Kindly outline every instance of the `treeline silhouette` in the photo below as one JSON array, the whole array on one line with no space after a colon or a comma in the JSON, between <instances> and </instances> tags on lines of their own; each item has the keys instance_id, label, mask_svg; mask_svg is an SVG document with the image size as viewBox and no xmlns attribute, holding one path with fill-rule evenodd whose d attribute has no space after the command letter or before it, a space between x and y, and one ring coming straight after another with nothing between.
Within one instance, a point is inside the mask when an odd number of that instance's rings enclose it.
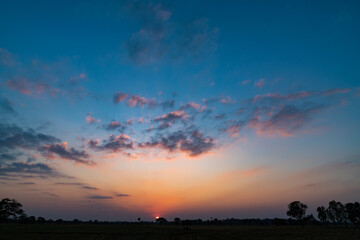
<instances>
[{"instance_id":1,"label":"treeline silhouette","mask_svg":"<svg viewBox=\"0 0 360 240\"><path fill-rule=\"evenodd\" d=\"M270 219L240 219L232 218L222 219L212 218L209 220L196 219L190 220L188 219L182 220L177 216L173 221L169 221L162 217L157 218L155 221L143 221L139 218L135 221L101 221L95 220L83 221L76 219L70 221L61 219L54 220L50 219L46 219L43 217L27 216L22 208L24 206L14 199L5 198L0 201L0 223L45 224L148 224L171 225L178 225L188 229L193 225L245 225L250 226L255 225L266 226L307 225L334 225L341 226L346 225L360 226L360 206L359 202L347 203L344 205L340 202L330 201L328 207L320 206L317 209L317 213L318 220L311 214L306 216L307 205L298 201L291 202L288 207L287 215L291 218L287 219L278 218Z\"/></svg>"}]
</instances>

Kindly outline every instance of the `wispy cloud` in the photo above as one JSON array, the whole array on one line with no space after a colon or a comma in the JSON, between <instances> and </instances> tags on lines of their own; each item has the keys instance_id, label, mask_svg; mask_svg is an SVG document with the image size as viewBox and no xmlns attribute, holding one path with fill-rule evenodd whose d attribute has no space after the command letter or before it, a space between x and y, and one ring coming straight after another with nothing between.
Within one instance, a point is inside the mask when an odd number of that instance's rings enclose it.
<instances>
[{"instance_id":1,"label":"wispy cloud","mask_svg":"<svg viewBox=\"0 0 360 240\"><path fill-rule=\"evenodd\" d=\"M0 63L6 66L10 67L14 66L16 62L15 63L14 55L7 50L8 49L0 48Z\"/></svg>"},{"instance_id":2,"label":"wispy cloud","mask_svg":"<svg viewBox=\"0 0 360 240\"><path fill-rule=\"evenodd\" d=\"M316 105L308 106L301 108L291 105L285 105L279 112L274 115L269 119L263 121L258 118L251 119L249 126L257 130L257 134L262 135L270 135L268 136L274 135L291 136L295 131L305 126L309 121L313 119L314 114L321 110L324 106L320 105Z\"/></svg>"},{"instance_id":3,"label":"wispy cloud","mask_svg":"<svg viewBox=\"0 0 360 240\"><path fill-rule=\"evenodd\" d=\"M54 169L48 165L43 163L37 163L31 164L33 163L16 162L14 162L8 165L2 165L0 168L0 175L6 175L6 176L15 174L15 176L33 176L33 175L41 177L58 177L63 176L60 174Z\"/></svg>"},{"instance_id":4,"label":"wispy cloud","mask_svg":"<svg viewBox=\"0 0 360 240\"><path fill-rule=\"evenodd\" d=\"M131 2L127 8L128 12L140 22L141 26L139 30L131 35L125 44L129 59L136 64L143 64L157 62L163 59L170 60L177 60L186 57L200 57L203 53L208 55L217 49L217 42L218 30L209 26L209 21L205 18L193 20L186 24L178 24L172 20L173 13L160 4L156 4L143 2Z\"/></svg>"},{"instance_id":5,"label":"wispy cloud","mask_svg":"<svg viewBox=\"0 0 360 240\"><path fill-rule=\"evenodd\" d=\"M7 113L15 113L15 110L13 108L13 104L9 99L0 97L0 112Z\"/></svg>"},{"instance_id":6,"label":"wispy cloud","mask_svg":"<svg viewBox=\"0 0 360 240\"><path fill-rule=\"evenodd\" d=\"M265 84L265 80L266 79L263 78L259 79L260 80L254 82L254 86L257 88L262 88Z\"/></svg>"},{"instance_id":7,"label":"wispy cloud","mask_svg":"<svg viewBox=\"0 0 360 240\"><path fill-rule=\"evenodd\" d=\"M105 199L112 199L113 197L112 196L108 196L96 195L93 195L89 196L86 198L98 200Z\"/></svg>"},{"instance_id":8,"label":"wispy cloud","mask_svg":"<svg viewBox=\"0 0 360 240\"><path fill-rule=\"evenodd\" d=\"M61 159L71 160L75 161L77 163L89 165L93 165L96 163L88 159L90 155L85 152L86 151L79 151L72 147L68 149L67 142L63 142L61 143L57 143L46 145L39 147L39 150L44 153L44 157L45 156L49 159L55 159L57 155Z\"/></svg>"}]
</instances>

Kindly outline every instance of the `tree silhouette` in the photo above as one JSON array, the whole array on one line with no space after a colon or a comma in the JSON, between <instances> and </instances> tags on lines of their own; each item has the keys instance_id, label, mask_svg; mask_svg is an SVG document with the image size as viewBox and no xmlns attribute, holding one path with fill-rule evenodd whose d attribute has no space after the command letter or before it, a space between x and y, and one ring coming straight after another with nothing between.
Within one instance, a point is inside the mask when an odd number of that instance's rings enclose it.
<instances>
[{"instance_id":1,"label":"tree silhouette","mask_svg":"<svg viewBox=\"0 0 360 240\"><path fill-rule=\"evenodd\" d=\"M18 202L14 199L5 198L0 201L0 222L5 222L11 219L16 220L24 216L25 214L23 209L22 208L22 204Z\"/></svg>"},{"instance_id":2,"label":"tree silhouette","mask_svg":"<svg viewBox=\"0 0 360 240\"><path fill-rule=\"evenodd\" d=\"M327 217L326 210L324 206L319 207L317 208L318 216L319 220L323 223L325 223L327 221Z\"/></svg>"},{"instance_id":3,"label":"tree silhouette","mask_svg":"<svg viewBox=\"0 0 360 240\"><path fill-rule=\"evenodd\" d=\"M358 202L354 202L356 203L349 203L345 204L346 214L347 212L347 217L350 222L355 225L360 225L360 203Z\"/></svg>"},{"instance_id":4,"label":"tree silhouette","mask_svg":"<svg viewBox=\"0 0 360 240\"><path fill-rule=\"evenodd\" d=\"M329 206L326 211L327 215L327 216L331 221L334 224L343 224L346 220L347 216L346 215L345 207L344 206L341 202L337 202L333 200L334 201L329 202Z\"/></svg>"},{"instance_id":5,"label":"tree silhouette","mask_svg":"<svg viewBox=\"0 0 360 240\"><path fill-rule=\"evenodd\" d=\"M181 223L181 219L179 217L175 217L177 218L174 218L174 222L177 226L178 225Z\"/></svg>"},{"instance_id":6,"label":"tree silhouette","mask_svg":"<svg viewBox=\"0 0 360 240\"><path fill-rule=\"evenodd\" d=\"M46 222L45 218L41 217L38 217L37 219L37 223L45 223Z\"/></svg>"},{"instance_id":7,"label":"tree silhouette","mask_svg":"<svg viewBox=\"0 0 360 240\"><path fill-rule=\"evenodd\" d=\"M298 201L292 201L288 206L288 208L287 215L298 220L298 221L302 221L304 219L307 208L307 205Z\"/></svg>"}]
</instances>

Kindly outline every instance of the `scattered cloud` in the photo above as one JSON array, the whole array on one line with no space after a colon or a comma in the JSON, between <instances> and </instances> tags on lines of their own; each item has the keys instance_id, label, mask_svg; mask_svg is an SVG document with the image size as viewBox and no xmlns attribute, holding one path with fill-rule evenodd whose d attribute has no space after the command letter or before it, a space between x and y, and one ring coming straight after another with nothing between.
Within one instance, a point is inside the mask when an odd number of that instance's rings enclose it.
<instances>
[{"instance_id":1,"label":"scattered cloud","mask_svg":"<svg viewBox=\"0 0 360 240\"><path fill-rule=\"evenodd\" d=\"M215 147L215 143L213 137L204 137L200 131L195 129L196 130L192 130L186 131L181 130L171 133L167 135L158 135L152 138L151 141L137 144L141 148L158 148L166 150L170 152L174 152L178 151L183 152L192 157L198 156L207 153Z\"/></svg>"},{"instance_id":2,"label":"scattered cloud","mask_svg":"<svg viewBox=\"0 0 360 240\"><path fill-rule=\"evenodd\" d=\"M86 122L90 124L97 123L95 122L99 122L102 120L98 119L95 119L94 114L91 112L89 112L86 117Z\"/></svg>"},{"instance_id":3,"label":"scattered cloud","mask_svg":"<svg viewBox=\"0 0 360 240\"><path fill-rule=\"evenodd\" d=\"M108 139L103 140L101 144L97 141L93 141L93 140L88 141L88 145L93 149L100 151L117 152L123 152L123 150L130 150L134 149L134 144L131 138L127 135L123 134L116 136L112 134L111 134Z\"/></svg>"}]
</instances>

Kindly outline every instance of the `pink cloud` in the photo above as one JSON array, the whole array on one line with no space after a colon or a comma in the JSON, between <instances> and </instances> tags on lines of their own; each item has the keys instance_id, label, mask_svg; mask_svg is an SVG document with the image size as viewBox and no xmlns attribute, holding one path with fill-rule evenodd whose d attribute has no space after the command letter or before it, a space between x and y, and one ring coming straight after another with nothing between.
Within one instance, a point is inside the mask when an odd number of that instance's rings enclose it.
<instances>
[{"instance_id":1,"label":"pink cloud","mask_svg":"<svg viewBox=\"0 0 360 240\"><path fill-rule=\"evenodd\" d=\"M220 102L226 104L235 104L236 102L236 100L232 99L230 98L232 97L227 96L225 97L220 99Z\"/></svg>"},{"instance_id":2,"label":"pink cloud","mask_svg":"<svg viewBox=\"0 0 360 240\"><path fill-rule=\"evenodd\" d=\"M121 92L117 92L114 96L113 101L115 103L123 102L125 99L129 97L130 96L126 94Z\"/></svg>"},{"instance_id":3,"label":"pink cloud","mask_svg":"<svg viewBox=\"0 0 360 240\"><path fill-rule=\"evenodd\" d=\"M260 79L254 83L254 86L258 88L262 88L265 84L265 80L266 79L262 78Z\"/></svg>"},{"instance_id":4,"label":"pink cloud","mask_svg":"<svg viewBox=\"0 0 360 240\"><path fill-rule=\"evenodd\" d=\"M27 78L23 78L21 79L8 80L5 84L9 89L17 91L22 94L32 96L38 96L44 93L44 92L48 93L51 97L56 97L60 90L49 85L49 84L42 82L30 82Z\"/></svg>"},{"instance_id":5,"label":"pink cloud","mask_svg":"<svg viewBox=\"0 0 360 240\"><path fill-rule=\"evenodd\" d=\"M97 122L100 122L100 119L96 119L94 118L94 114L91 112L87 114L86 118L86 122L90 124Z\"/></svg>"},{"instance_id":6,"label":"pink cloud","mask_svg":"<svg viewBox=\"0 0 360 240\"><path fill-rule=\"evenodd\" d=\"M229 127L225 130L230 136L231 137L233 137L234 138L239 136L240 130L238 125L233 125Z\"/></svg>"},{"instance_id":7,"label":"pink cloud","mask_svg":"<svg viewBox=\"0 0 360 240\"><path fill-rule=\"evenodd\" d=\"M138 119L138 123L143 123L143 117L141 117Z\"/></svg>"},{"instance_id":8,"label":"pink cloud","mask_svg":"<svg viewBox=\"0 0 360 240\"><path fill-rule=\"evenodd\" d=\"M128 105L126 106L132 107L139 106L144 107L145 104L149 103L149 99L148 101L146 98L139 95L135 95L133 96L128 100L126 104Z\"/></svg>"},{"instance_id":9,"label":"pink cloud","mask_svg":"<svg viewBox=\"0 0 360 240\"><path fill-rule=\"evenodd\" d=\"M245 85L249 83L251 81L249 80L245 80L240 83L243 85Z\"/></svg>"},{"instance_id":10,"label":"pink cloud","mask_svg":"<svg viewBox=\"0 0 360 240\"><path fill-rule=\"evenodd\" d=\"M185 120L190 116L187 113L181 110L176 110L178 111L173 111L167 114L165 114L161 116L155 118L154 121L171 121L169 122L175 121L179 119L181 119Z\"/></svg>"}]
</instances>

